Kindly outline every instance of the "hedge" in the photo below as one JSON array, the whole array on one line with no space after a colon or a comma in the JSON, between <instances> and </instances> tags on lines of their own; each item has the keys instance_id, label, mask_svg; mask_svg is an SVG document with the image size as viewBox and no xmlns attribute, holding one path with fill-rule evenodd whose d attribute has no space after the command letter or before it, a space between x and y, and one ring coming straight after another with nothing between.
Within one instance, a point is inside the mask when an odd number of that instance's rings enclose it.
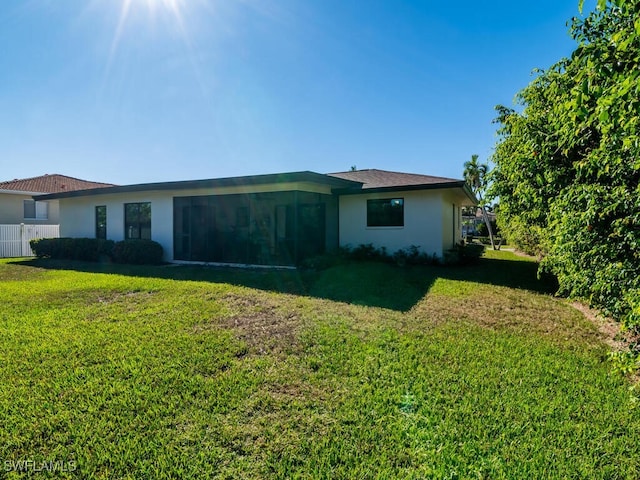
<instances>
[{"instance_id":1,"label":"hedge","mask_svg":"<svg viewBox=\"0 0 640 480\"><path fill-rule=\"evenodd\" d=\"M127 240L116 242L109 240L90 238L64 238L31 239L30 244L37 258L45 258L69 260L94 261L110 260L116 263L143 264L158 264L162 263L163 250L161 245L154 241L148 240Z\"/></svg>"}]
</instances>

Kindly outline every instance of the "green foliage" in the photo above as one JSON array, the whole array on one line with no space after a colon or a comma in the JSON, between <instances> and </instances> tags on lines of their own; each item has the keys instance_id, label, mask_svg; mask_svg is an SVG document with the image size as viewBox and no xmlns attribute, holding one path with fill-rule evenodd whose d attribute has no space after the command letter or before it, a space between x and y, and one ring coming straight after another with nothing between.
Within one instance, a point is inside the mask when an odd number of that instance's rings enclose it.
<instances>
[{"instance_id":1,"label":"green foliage","mask_svg":"<svg viewBox=\"0 0 640 480\"><path fill-rule=\"evenodd\" d=\"M391 254L387 251L386 247L377 248L372 243L367 244L361 244L355 247L347 246L341 247L338 252L308 259L303 263L303 267L315 269L325 269L334 266L351 262L357 262L374 261L394 264L398 266L435 265L442 263L441 260L435 253L430 255L421 250L420 246L414 245L400 249Z\"/></svg>"},{"instance_id":2,"label":"green foliage","mask_svg":"<svg viewBox=\"0 0 640 480\"><path fill-rule=\"evenodd\" d=\"M487 226L486 223L482 223L477 226L477 231L479 236L483 236L485 237L489 235L489 231ZM490 220L489 224L491 228L491 232L495 235L500 236L500 230L498 227L496 220Z\"/></svg>"},{"instance_id":3,"label":"green foliage","mask_svg":"<svg viewBox=\"0 0 640 480\"><path fill-rule=\"evenodd\" d=\"M475 263L480 259L485 251L484 245L475 243L464 244L466 243L461 243L456 245L453 249L447 250L444 263L458 265L463 265Z\"/></svg>"},{"instance_id":4,"label":"green foliage","mask_svg":"<svg viewBox=\"0 0 640 480\"><path fill-rule=\"evenodd\" d=\"M523 108L521 112L503 107L497 107L500 138L492 159L496 166L491 175L493 182L491 196L500 198L500 225L508 234L511 241L526 252L544 255L543 268L557 276L561 292L569 296L586 298L595 306L632 328L640 326L640 106L640 1L635 0L598 1L598 8L583 19L573 18L570 31L578 46L570 57L541 72L531 84L518 94L518 102Z\"/></svg>"},{"instance_id":5,"label":"green foliage","mask_svg":"<svg viewBox=\"0 0 640 480\"><path fill-rule=\"evenodd\" d=\"M152 240L134 239L116 242L113 248L112 255L113 261L117 263L149 265L154 265L162 263L163 249L160 244Z\"/></svg>"},{"instance_id":6,"label":"green foliage","mask_svg":"<svg viewBox=\"0 0 640 480\"><path fill-rule=\"evenodd\" d=\"M30 241L30 245L33 251L38 258L44 258L87 261L98 261L106 257L110 256L114 245L114 241L101 239L87 238L48 238L46 239L35 239Z\"/></svg>"},{"instance_id":7,"label":"green foliage","mask_svg":"<svg viewBox=\"0 0 640 480\"><path fill-rule=\"evenodd\" d=\"M482 201L482 198L488 186L488 172L489 168L487 163L482 164L478 162L479 155L474 154L470 161L465 162L463 175L467 183L471 188L474 194Z\"/></svg>"},{"instance_id":8,"label":"green foliage","mask_svg":"<svg viewBox=\"0 0 640 480\"><path fill-rule=\"evenodd\" d=\"M104 260L111 260L117 263L154 265L162 263L163 248L159 243L149 240L128 240L117 242L110 240L87 238L51 238L30 240L31 247L38 258L47 258L59 260L73 260L94 262Z\"/></svg>"}]
</instances>

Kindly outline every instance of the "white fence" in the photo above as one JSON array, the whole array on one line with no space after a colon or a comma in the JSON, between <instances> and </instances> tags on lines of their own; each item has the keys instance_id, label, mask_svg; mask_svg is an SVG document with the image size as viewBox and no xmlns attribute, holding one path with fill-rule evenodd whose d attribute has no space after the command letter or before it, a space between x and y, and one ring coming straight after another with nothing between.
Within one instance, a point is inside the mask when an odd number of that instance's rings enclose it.
<instances>
[{"instance_id":1,"label":"white fence","mask_svg":"<svg viewBox=\"0 0 640 480\"><path fill-rule=\"evenodd\" d=\"M0 225L0 258L30 256L34 256L29 244L29 240L40 238L55 238L59 237L59 225L29 225L22 224L18 225Z\"/></svg>"}]
</instances>

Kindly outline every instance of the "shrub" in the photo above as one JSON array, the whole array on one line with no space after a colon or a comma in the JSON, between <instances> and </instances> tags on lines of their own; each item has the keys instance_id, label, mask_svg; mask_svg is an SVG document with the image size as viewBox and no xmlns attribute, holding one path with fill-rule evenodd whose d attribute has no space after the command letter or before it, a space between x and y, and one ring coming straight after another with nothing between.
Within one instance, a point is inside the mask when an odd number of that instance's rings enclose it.
<instances>
[{"instance_id":1,"label":"shrub","mask_svg":"<svg viewBox=\"0 0 640 480\"><path fill-rule=\"evenodd\" d=\"M484 245L475 243L469 244L460 243L453 248L445 252L445 263L448 264L464 265L477 262L484 252L485 248Z\"/></svg>"},{"instance_id":2,"label":"shrub","mask_svg":"<svg viewBox=\"0 0 640 480\"><path fill-rule=\"evenodd\" d=\"M404 248L395 252L392 257L395 262L398 266L411 265L437 265L441 262L435 254L429 255L421 251L419 246L411 245L410 247Z\"/></svg>"},{"instance_id":3,"label":"shrub","mask_svg":"<svg viewBox=\"0 0 640 480\"><path fill-rule=\"evenodd\" d=\"M385 259L388 255L384 246L382 249L378 249L370 243L366 244L361 244L353 249L349 249L347 246L348 255L351 259L359 261L370 260L380 260Z\"/></svg>"},{"instance_id":4,"label":"shrub","mask_svg":"<svg viewBox=\"0 0 640 480\"><path fill-rule=\"evenodd\" d=\"M137 240L127 240L116 242L112 251L112 260L117 263L154 265L162 263L163 249L161 245L155 241L149 240L135 239Z\"/></svg>"},{"instance_id":5,"label":"shrub","mask_svg":"<svg viewBox=\"0 0 640 480\"><path fill-rule=\"evenodd\" d=\"M64 238L52 238L31 240L30 245L35 255L39 258L45 258L88 261L97 261L106 256L110 256L114 243L110 240L87 238Z\"/></svg>"},{"instance_id":6,"label":"shrub","mask_svg":"<svg viewBox=\"0 0 640 480\"><path fill-rule=\"evenodd\" d=\"M157 264L162 263L163 250L161 245L154 241L148 240L128 240L117 242L110 240L87 238L48 238L31 240L30 245L36 256L40 258L87 261L98 261L107 257L118 263L143 264Z\"/></svg>"}]
</instances>

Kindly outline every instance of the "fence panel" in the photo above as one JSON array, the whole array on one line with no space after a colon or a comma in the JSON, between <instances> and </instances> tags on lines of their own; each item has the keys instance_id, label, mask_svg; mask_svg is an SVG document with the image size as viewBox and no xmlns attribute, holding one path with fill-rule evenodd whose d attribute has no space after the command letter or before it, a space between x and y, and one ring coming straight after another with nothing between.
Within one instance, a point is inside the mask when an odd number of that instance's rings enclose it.
<instances>
[{"instance_id":1,"label":"fence panel","mask_svg":"<svg viewBox=\"0 0 640 480\"><path fill-rule=\"evenodd\" d=\"M59 237L59 225L0 225L0 258L30 256L34 256L29 244L29 240L40 238L55 238Z\"/></svg>"}]
</instances>

